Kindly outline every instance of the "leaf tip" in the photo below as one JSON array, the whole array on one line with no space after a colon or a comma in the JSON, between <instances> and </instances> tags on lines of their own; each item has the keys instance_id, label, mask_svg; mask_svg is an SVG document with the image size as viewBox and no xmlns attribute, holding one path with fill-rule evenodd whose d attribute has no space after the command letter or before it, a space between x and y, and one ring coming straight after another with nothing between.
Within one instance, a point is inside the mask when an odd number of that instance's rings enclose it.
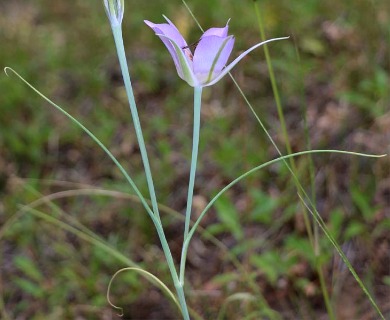
<instances>
[{"instance_id":1,"label":"leaf tip","mask_svg":"<svg viewBox=\"0 0 390 320\"><path fill-rule=\"evenodd\" d=\"M10 67L5 67L4 70L5 74L9 77L9 75L7 71L12 70Z\"/></svg>"}]
</instances>

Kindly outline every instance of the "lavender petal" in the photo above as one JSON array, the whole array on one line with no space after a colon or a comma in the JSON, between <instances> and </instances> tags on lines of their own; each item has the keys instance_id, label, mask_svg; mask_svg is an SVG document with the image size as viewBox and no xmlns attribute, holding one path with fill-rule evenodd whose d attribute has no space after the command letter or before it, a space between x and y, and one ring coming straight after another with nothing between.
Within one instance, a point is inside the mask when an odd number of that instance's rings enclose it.
<instances>
[{"instance_id":1,"label":"lavender petal","mask_svg":"<svg viewBox=\"0 0 390 320\"><path fill-rule=\"evenodd\" d=\"M194 74L195 74L199 81L201 83L205 84L213 79L218 76L226 64L234 45L234 36L225 37L211 36L205 36L207 37L202 37L195 51L193 61Z\"/></svg>"}]
</instances>

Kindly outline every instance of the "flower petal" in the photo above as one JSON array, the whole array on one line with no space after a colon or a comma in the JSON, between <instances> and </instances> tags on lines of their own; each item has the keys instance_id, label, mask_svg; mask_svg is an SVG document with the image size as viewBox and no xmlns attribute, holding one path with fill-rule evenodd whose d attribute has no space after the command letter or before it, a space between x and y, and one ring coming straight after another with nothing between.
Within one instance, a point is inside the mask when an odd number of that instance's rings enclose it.
<instances>
[{"instance_id":1,"label":"flower petal","mask_svg":"<svg viewBox=\"0 0 390 320\"><path fill-rule=\"evenodd\" d=\"M176 27L169 19L164 16L164 17L168 22L169 23L155 24L146 20L143 21L157 33L155 34L163 34L177 43L180 47L184 47L187 46L187 43L179 31Z\"/></svg>"},{"instance_id":2,"label":"flower petal","mask_svg":"<svg viewBox=\"0 0 390 320\"><path fill-rule=\"evenodd\" d=\"M202 34L202 38L206 36L215 35L215 36L226 37L228 34L228 24L230 20L229 20L226 25L225 27L221 28L211 28L205 31L203 35Z\"/></svg>"},{"instance_id":3,"label":"flower petal","mask_svg":"<svg viewBox=\"0 0 390 320\"><path fill-rule=\"evenodd\" d=\"M225 37L221 37L213 35L209 36L202 37L194 53L193 62L194 73L200 83L205 84L213 79L219 75L219 74L225 66L233 48L234 42L234 36Z\"/></svg>"},{"instance_id":4,"label":"flower petal","mask_svg":"<svg viewBox=\"0 0 390 320\"><path fill-rule=\"evenodd\" d=\"M280 38L276 38L267 40L257 44L253 46L244 52L240 55L225 68L223 69L221 73L214 78L209 82L204 85L205 86L210 86L214 84L220 80L223 77L241 60L249 53L255 49L269 42L280 40L288 39L290 37L282 37Z\"/></svg>"},{"instance_id":5,"label":"flower petal","mask_svg":"<svg viewBox=\"0 0 390 320\"><path fill-rule=\"evenodd\" d=\"M192 62L187 56L184 52L184 50L172 39L162 34L157 34L164 42L165 44L165 41L169 43L172 47L174 51L175 52L173 57L177 58L178 67L177 65L178 72L180 77L184 80L190 85L194 87L199 86L198 80L196 78L193 71L193 66ZM179 74L179 68L181 72Z\"/></svg>"},{"instance_id":6,"label":"flower petal","mask_svg":"<svg viewBox=\"0 0 390 320\"><path fill-rule=\"evenodd\" d=\"M145 20L144 21L149 27L153 29L157 36L158 35L165 45L170 53L174 61L175 66L180 77L183 78L183 73L179 59L179 58L174 47L169 39L176 43L180 47L184 47L188 45L178 30L170 20L165 17L169 23L159 24L155 24L149 21ZM166 37L161 37L160 35L164 35Z\"/></svg>"}]
</instances>

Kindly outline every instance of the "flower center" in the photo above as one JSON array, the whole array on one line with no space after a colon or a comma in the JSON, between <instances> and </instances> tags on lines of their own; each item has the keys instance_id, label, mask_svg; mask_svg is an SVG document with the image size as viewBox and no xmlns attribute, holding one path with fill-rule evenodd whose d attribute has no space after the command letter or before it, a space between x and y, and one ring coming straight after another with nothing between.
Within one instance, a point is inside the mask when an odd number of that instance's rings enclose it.
<instances>
[{"instance_id":1,"label":"flower center","mask_svg":"<svg viewBox=\"0 0 390 320\"><path fill-rule=\"evenodd\" d=\"M191 51L191 50L186 47L185 47L183 48L182 48L186 56L192 61L193 61L193 55Z\"/></svg>"},{"instance_id":2,"label":"flower center","mask_svg":"<svg viewBox=\"0 0 390 320\"><path fill-rule=\"evenodd\" d=\"M193 61L193 53L195 50L200 40L199 38L199 40L187 46L185 46L181 48L189 59L192 61Z\"/></svg>"}]
</instances>

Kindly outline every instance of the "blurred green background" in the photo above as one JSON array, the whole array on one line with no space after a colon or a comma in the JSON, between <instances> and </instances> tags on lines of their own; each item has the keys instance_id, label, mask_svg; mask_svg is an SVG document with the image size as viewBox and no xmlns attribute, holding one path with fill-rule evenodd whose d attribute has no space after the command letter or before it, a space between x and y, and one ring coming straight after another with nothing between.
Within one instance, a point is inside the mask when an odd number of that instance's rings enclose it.
<instances>
[{"instance_id":1,"label":"blurred green background","mask_svg":"<svg viewBox=\"0 0 390 320\"><path fill-rule=\"evenodd\" d=\"M53 202L64 211L62 217L47 200L38 209L69 223L68 214L92 230L125 255L159 277L172 288L170 276L153 227L146 213L134 198L117 193L104 197L86 193L89 188L102 188L125 193L132 192L116 168L92 140L12 75L8 78L4 73L0 75L0 304L2 319L120 319L106 301L107 282L123 263L71 233L21 210L20 206L64 190L76 191ZM293 151L307 150L306 129L313 149L339 149L378 154L390 153L390 92L389 88L390 50L390 3L386 0L301 1L187 0L202 27L224 26L231 17L229 33L236 36L232 59L260 40L254 5L259 5L268 38L290 36L289 40L269 44ZM201 225L208 231L201 231L190 248L187 285L189 305L204 319L258 319L272 309L283 319L327 319L313 253L306 235L300 202L289 172L281 163L261 171L241 182L219 200ZM101 1L0 0L0 66L13 68L40 90L91 129L124 165L146 196L147 189L109 24ZM192 89L177 75L168 51L143 21L163 22L163 13L178 26L190 44L202 35L180 0L126 1L123 33L132 79L155 181L159 202L180 213L184 211L188 180L192 125ZM389 311L389 255L390 167L389 158L373 159L324 154L314 156L316 205L328 226L384 313ZM230 79L226 77L216 85L204 90L200 152L194 203L194 215L199 214L209 200L225 185L250 168L277 157L277 153L268 140ZM327 240L321 235L321 262L337 319L377 319L373 309ZM249 55L232 70L234 76L284 153L284 143L264 55L261 47ZM124 307L125 319L178 319L178 313L161 292L130 272L117 279L112 292L113 303ZM166 210L163 215L168 237L175 259L179 260L183 225L177 213ZM300 180L310 191L310 177L308 156L296 159ZM252 298L228 299L241 291Z\"/></svg>"}]
</instances>

